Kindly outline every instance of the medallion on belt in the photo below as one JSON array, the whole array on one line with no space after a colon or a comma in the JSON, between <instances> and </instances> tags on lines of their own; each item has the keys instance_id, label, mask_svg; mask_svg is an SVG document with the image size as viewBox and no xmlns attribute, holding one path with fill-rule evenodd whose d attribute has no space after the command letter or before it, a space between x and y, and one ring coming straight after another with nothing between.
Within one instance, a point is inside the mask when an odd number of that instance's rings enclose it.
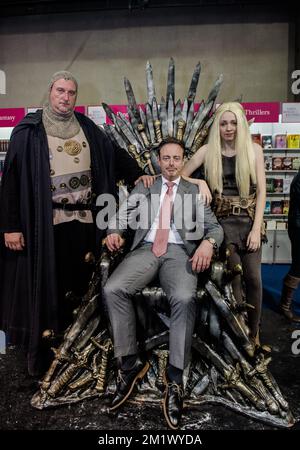
<instances>
[{"instance_id":1,"label":"medallion on belt","mask_svg":"<svg viewBox=\"0 0 300 450\"><path fill-rule=\"evenodd\" d=\"M87 186L89 183L89 177L87 175L83 174L82 176L81 174L80 181L81 185L83 186Z\"/></svg>"},{"instance_id":2,"label":"medallion on belt","mask_svg":"<svg viewBox=\"0 0 300 450\"><path fill-rule=\"evenodd\" d=\"M72 177L69 181L69 185L71 188L72 189L77 189L80 185L80 181L78 177Z\"/></svg>"}]
</instances>

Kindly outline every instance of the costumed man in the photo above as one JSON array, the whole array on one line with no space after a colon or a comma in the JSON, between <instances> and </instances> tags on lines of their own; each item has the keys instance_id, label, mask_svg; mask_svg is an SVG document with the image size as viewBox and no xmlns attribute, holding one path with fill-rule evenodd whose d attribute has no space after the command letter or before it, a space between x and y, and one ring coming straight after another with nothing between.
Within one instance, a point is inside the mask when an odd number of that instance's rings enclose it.
<instances>
[{"instance_id":1,"label":"costumed man","mask_svg":"<svg viewBox=\"0 0 300 450\"><path fill-rule=\"evenodd\" d=\"M95 227L96 199L102 193L116 194L116 181L124 179L126 184L133 185L136 180L143 176L145 184L148 178L125 150L113 144L101 129L85 116L74 111L79 84L70 72L62 71L54 74L49 84L48 101L41 110L27 115L13 130L5 162L1 186L0 229L1 248L0 261L0 328L7 332L9 343L24 345L28 352L28 370L31 375L40 374L47 362L43 362L42 337L43 331L47 329L60 333L71 323L74 305L67 298L66 294L72 291L78 298L86 292L91 270L83 260L87 252L96 252L100 245L103 232Z\"/></svg>"},{"instance_id":2,"label":"costumed man","mask_svg":"<svg viewBox=\"0 0 300 450\"><path fill-rule=\"evenodd\" d=\"M122 203L118 215L109 222L108 235L106 241L109 251L118 250L123 244L122 232L129 226L135 230L131 251L111 275L103 289L113 332L114 354L121 361L116 391L111 404L111 411L119 408L129 397L137 380L143 377L149 368L149 363L142 362L139 357L136 336L136 321L132 298L158 275L160 283L166 294L170 306L169 363L165 376L166 387L163 405L164 414L169 427L176 430L179 426L183 404L183 371L189 363L196 312L197 273L209 268L214 249L219 247L223 239L223 230L209 206L205 206L200 199L197 186L183 179L179 175L184 159L184 145L173 137L161 142L158 151L161 174L149 189L139 182L130 195L124 208Z\"/></svg>"}]
</instances>

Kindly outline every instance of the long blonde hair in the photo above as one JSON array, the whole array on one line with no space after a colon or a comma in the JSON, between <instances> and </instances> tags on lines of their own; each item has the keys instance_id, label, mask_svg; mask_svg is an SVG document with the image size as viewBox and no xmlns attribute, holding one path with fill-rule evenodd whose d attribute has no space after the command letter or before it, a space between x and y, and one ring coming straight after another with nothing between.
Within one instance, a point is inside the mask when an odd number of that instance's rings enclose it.
<instances>
[{"instance_id":1,"label":"long blonde hair","mask_svg":"<svg viewBox=\"0 0 300 450\"><path fill-rule=\"evenodd\" d=\"M245 197L249 195L250 187L250 178L253 184L256 184L255 156L254 149L250 133L249 127L243 107L238 102L232 102L228 103L224 103L216 109L215 118L210 131L207 149L205 159L205 172L207 180L212 192L222 193L223 189L223 178L222 155L220 131L219 125L222 114L227 111L231 112L236 116L237 124L237 131L235 140L236 160L236 181L240 196Z\"/></svg>"}]
</instances>

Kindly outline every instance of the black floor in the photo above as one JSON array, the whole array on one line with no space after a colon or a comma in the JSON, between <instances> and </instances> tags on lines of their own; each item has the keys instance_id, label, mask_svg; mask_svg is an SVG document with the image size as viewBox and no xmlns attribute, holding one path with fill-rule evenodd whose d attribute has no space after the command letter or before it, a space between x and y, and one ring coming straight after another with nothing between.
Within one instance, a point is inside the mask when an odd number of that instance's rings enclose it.
<instances>
[{"instance_id":1,"label":"black floor","mask_svg":"<svg viewBox=\"0 0 300 450\"><path fill-rule=\"evenodd\" d=\"M77 404L39 411L30 406L30 400L37 387L36 382L27 376L25 359L23 353L14 348L10 347L5 355L0 355L0 430L166 430L160 403L154 405L126 404L119 413L111 416L101 410L102 404L99 399L87 400ZM289 403L296 421L300 421L300 338L297 348L299 355L292 354L292 332L298 327L289 325L284 318L266 308L263 312L262 329L262 341L272 346L272 360L270 367L272 373ZM207 405L200 410L194 409L184 410L181 430L274 430L275 428L240 415L221 406ZM300 429L300 422L295 424L294 429Z\"/></svg>"}]
</instances>

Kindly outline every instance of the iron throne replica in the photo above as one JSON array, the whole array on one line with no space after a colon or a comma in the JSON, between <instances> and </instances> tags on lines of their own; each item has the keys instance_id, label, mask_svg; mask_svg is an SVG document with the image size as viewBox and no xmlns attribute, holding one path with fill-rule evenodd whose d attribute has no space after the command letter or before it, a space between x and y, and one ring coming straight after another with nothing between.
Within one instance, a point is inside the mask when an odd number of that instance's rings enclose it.
<instances>
[{"instance_id":1,"label":"iron throne replica","mask_svg":"<svg viewBox=\"0 0 300 450\"><path fill-rule=\"evenodd\" d=\"M247 305L242 308L235 300L231 284L233 277L242 272L241 266L232 272L227 269L226 259L213 261L209 274L200 276L197 298L199 312L193 338L191 362L184 373L186 408L202 408L205 403L219 404L250 417L278 427L288 427L293 425L294 421L291 411L268 367L271 357L267 347L254 347L248 336L245 309ZM39 409L77 402L97 396L104 409L115 389L116 365L113 355L113 345L105 306L102 301L102 290L111 271L122 258L123 254L111 255L104 248L99 260L93 262L95 267L88 291L82 300L81 306L74 313L74 321L66 331L61 344L58 348L53 348L54 358L40 385L40 389L31 400L32 406ZM195 68L187 96L183 103L179 100L175 103L175 68L173 58L169 62L166 101L163 97L158 105L154 86L152 68L148 61L146 68L148 101L144 107L138 106L130 83L126 78L125 87L128 100L128 119L121 113L115 114L107 105L102 104L113 125L104 125L105 132L134 157L147 174L159 174L156 147L163 138L174 136L183 141L189 159L205 140L214 117L213 112L216 99L222 83L222 74L216 81L206 101L202 101L197 112L194 104L201 68L199 63ZM164 291L156 284L144 288L135 299L135 305L138 325L139 347L150 363L150 368L142 381L137 384L136 393L130 397L134 402L145 402L160 403L164 391L163 375L168 359L168 307ZM87 255L87 259L91 260L93 255Z\"/></svg>"}]
</instances>

